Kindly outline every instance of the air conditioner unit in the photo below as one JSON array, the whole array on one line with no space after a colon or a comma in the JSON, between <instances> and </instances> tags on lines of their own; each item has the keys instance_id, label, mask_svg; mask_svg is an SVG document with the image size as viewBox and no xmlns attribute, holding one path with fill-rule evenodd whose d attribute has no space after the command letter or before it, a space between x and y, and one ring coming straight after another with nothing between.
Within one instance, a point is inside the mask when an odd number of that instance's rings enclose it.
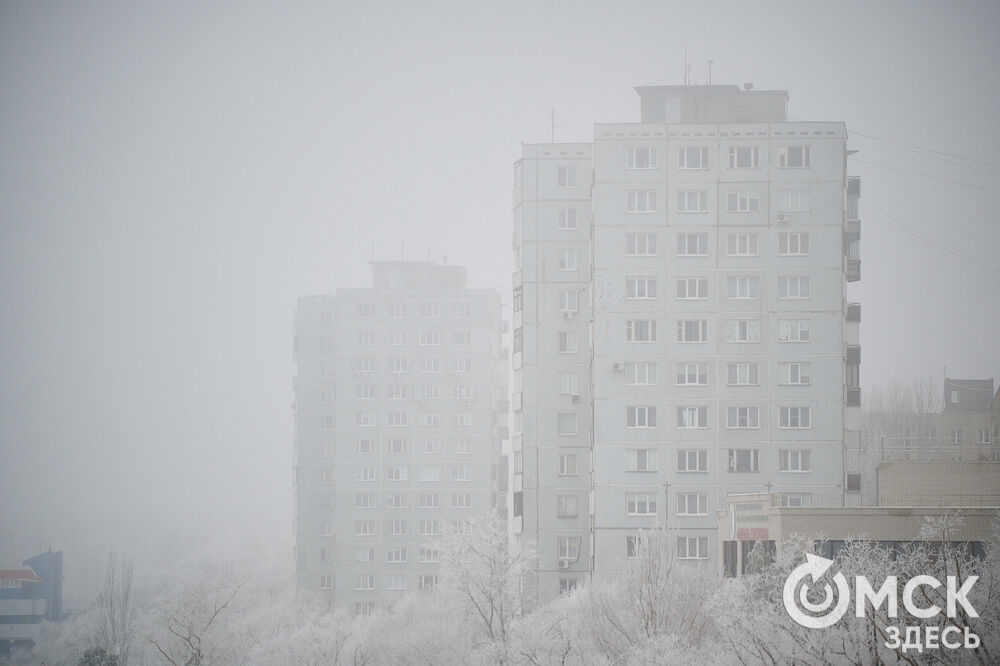
<instances>
[{"instance_id":1,"label":"air conditioner unit","mask_svg":"<svg viewBox=\"0 0 1000 666\"><path fill-rule=\"evenodd\" d=\"M780 223L784 223L788 221L789 220L789 216L787 214L783 213L778 213L776 217L777 222Z\"/></svg>"},{"instance_id":2,"label":"air conditioner unit","mask_svg":"<svg viewBox=\"0 0 1000 666\"><path fill-rule=\"evenodd\" d=\"M560 569L564 569L569 567L570 566L570 562L569 561L564 559L560 559L558 562L558 566Z\"/></svg>"},{"instance_id":3,"label":"air conditioner unit","mask_svg":"<svg viewBox=\"0 0 1000 666\"><path fill-rule=\"evenodd\" d=\"M399 378L406 374L406 370L395 370L391 372L394 378Z\"/></svg>"},{"instance_id":4,"label":"air conditioner unit","mask_svg":"<svg viewBox=\"0 0 1000 666\"><path fill-rule=\"evenodd\" d=\"M625 366L624 362L619 361L615 361L617 362L614 362L612 367L615 372L620 372L624 371L625 367Z\"/></svg>"},{"instance_id":5,"label":"air conditioner unit","mask_svg":"<svg viewBox=\"0 0 1000 666\"><path fill-rule=\"evenodd\" d=\"M571 320L576 315L576 311L566 310L562 312L562 316L564 320Z\"/></svg>"},{"instance_id":6,"label":"air conditioner unit","mask_svg":"<svg viewBox=\"0 0 1000 666\"><path fill-rule=\"evenodd\" d=\"M577 404L580 400L580 395L578 394L571 394L570 397L572 402Z\"/></svg>"}]
</instances>

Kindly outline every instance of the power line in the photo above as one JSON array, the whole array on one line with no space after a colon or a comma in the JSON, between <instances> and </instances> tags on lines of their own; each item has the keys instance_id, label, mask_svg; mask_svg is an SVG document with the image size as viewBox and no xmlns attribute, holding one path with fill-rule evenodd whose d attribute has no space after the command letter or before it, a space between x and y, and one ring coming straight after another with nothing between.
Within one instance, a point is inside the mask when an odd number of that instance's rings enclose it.
<instances>
[{"instance_id":1,"label":"power line","mask_svg":"<svg viewBox=\"0 0 1000 666\"><path fill-rule=\"evenodd\" d=\"M941 160L951 164L988 173L994 173L986 169L981 169L973 165L963 163L955 160L961 160L988 167L1000 168L1000 164L944 151L940 151L922 146L877 136L851 129L851 134L860 136L892 145L901 149L925 156Z\"/></svg>"},{"instance_id":2,"label":"power line","mask_svg":"<svg viewBox=\"0 0 1000 666\"><path fill-rule=\"evenodd\" d=\"M968 182L949 178L922 173L899 167L858 159L857 162L891 170L898 171L930 179L973 188L996 192L1000 192L1000 188L992 187Z\"/></svg>"}]
</instances>

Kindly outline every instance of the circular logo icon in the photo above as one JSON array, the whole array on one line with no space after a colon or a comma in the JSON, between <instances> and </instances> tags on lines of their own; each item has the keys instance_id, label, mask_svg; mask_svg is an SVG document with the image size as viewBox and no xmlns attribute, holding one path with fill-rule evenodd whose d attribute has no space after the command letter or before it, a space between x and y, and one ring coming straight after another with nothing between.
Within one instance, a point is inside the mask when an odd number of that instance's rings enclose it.
<instances>
[{"instance_id":1,"label":"circular logo icon","mask_svg":"<svg viewBox=\"0 0 1000 666\"><path fill-rule=\"evenodd\" d=\"M794 569L786 579L783 589L783 601L786 611L792 619L802 626L815 629L832 626L842 618L848 609L850 601L850 590L846 579L840 571L832 578L837 587L836 605L834 605L835 595L829 583L824 583L822 600L816 603L809 601L808 594L811 585L805 579L810 578L813 584L817 583L834 561L807 553L805 562ZM796 588L799 592L796 599Z\"/></svg>"}]
</instances>

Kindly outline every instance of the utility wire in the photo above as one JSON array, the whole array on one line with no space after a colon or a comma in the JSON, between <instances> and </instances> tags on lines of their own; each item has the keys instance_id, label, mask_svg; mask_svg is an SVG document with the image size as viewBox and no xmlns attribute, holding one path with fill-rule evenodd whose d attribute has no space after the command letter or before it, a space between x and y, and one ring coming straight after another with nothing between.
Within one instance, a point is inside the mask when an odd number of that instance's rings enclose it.
<instances>
[{"instance_id":1,"label":"utility wire","mask_svg":"<svg viewBox=\"0 0 1000 666\"><path fill-rule=\"evenodd\" d=\"M850 130L851 134L882 142L923 156L938 159L951 164L988 173L995 173L989 169L979 168L982 166L994 168L1000 168L1000 164L969 157L953 153L942 151L869 134L855 130ZM967 164L961 161L974 163Z\"/></svg>"},{"instance_id":2,"label":"utility wire","mask_svg":"<svg viewBox=\"0 0 1000 666\"><path fill-rule=\"evenodd\" d=\"M857 162L891 170L902 172L930 179L973 188L996 192L1000 192L1000 188L992 187L968 182L949 178L922 173L903 168L865 160L858 159Z\"/></svg>"}]
</instances>

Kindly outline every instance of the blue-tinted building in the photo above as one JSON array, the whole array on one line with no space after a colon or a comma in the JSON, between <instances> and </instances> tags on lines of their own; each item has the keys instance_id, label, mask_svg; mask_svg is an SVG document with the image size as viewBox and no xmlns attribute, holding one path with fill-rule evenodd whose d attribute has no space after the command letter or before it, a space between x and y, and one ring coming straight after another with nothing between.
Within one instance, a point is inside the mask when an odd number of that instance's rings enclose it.
<instances>
[{"instance_id":1,"label":"blue-tinted building","mask_svg":"<svg viewBox=\"0 0 1000 666\"><path fill-rule=\"evenodd\" d=\"M17 648L31 648L40 636L42 620L59 621L64 618L62 593L63 567L63 553L50 551L25 560L21 567L0 569L0 658L9 657Z\"/></svg>"}]
</instances>

